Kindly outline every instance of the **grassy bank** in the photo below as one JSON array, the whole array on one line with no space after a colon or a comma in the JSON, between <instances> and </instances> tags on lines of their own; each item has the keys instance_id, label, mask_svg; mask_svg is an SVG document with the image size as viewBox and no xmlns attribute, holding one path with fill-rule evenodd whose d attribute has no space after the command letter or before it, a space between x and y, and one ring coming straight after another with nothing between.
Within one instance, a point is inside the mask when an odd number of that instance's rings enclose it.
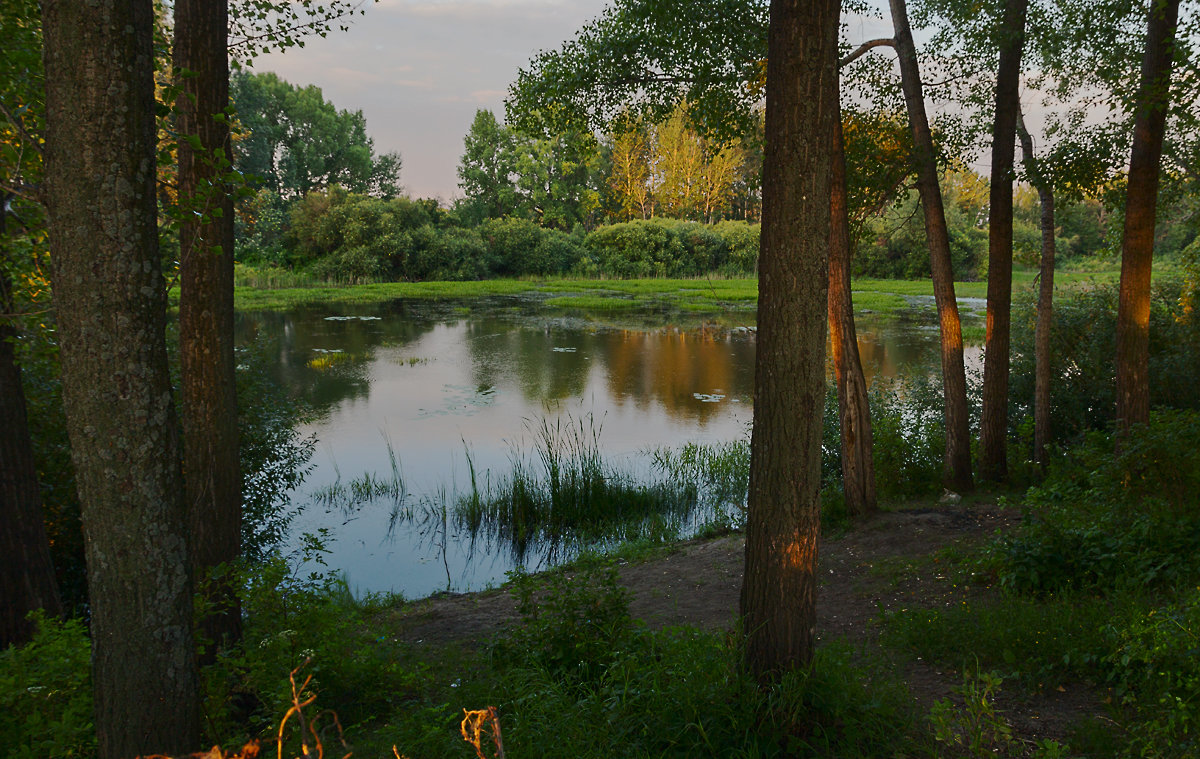
<instances>
[{"instance_id":1,"label":"grassy bank","mask_svg":"<svg viewBox=\"0 0 1200 759\"><path fill-rule=\"evenodd\" d=\"M757 278L635 279L498 279L475 281L388 282L353 285L315 283L311 278L282 270L248 268L238 265L236 307L243 310L283 310L301 305L326 302L353 303L377 303L399 298L422 299L470 298L483 296L534 295L546 297L548 306L608 311L659 303L694 311L751 310L757 305ZM933 289L931 280L856 279L853 284L856 311L889 314L910 306L913 298L932 298ZM1084 287L1093 282L1115 282L1120 272L1115 268L1104 271L1056 271L1056 291ZM955 282L956 295L960 298L984 299L987 291L987 282ZM1014 272L1014 287L1017 291L1036 287L1037 272L1020 268ZM1163 268L1156 276L1170 276L1172 272Z\"/></svg>"},{"instance_id":2,"label":"grassy bank","mask_svg":"<svg viewBox=\"0 0 1200 759\"><path fill-rule=\"evenodd\" d=\"M235 306L241 310L284 310L303 305L327 302L366 304L385 302L397 298L420 299L443 299L514 295L542 296L548 306L567 309L614 311L662 304L696 312L753 310L757 304L757 279L545 280L523 280L499 279L467 282L402 282L339 286L323 285L263 289L241 285L235 291ZM912 296L933 296L930 282L889 280L862 280L854 283L855 306L857 311L887 314L908 307ZM960 283L960 297L983 297L987 290L978 283Z\"/></svg>"}]
</instances>

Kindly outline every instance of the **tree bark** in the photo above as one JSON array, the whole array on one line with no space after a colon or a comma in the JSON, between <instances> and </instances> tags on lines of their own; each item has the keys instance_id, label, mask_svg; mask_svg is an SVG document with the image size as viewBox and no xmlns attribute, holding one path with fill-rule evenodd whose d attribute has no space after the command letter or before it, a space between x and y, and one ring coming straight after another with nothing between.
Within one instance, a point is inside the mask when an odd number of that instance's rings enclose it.
<instances>
[{"instance_id":1,"label":"tree bark","mask_svg":"<svg viewBox=\"0 0 1200 759\"><path fill-rule=\"evenodd\" d=\"M198 579L219 565L233 562L240 554L241 490L234 349L233 264L234 215L232 197L222 175L230 170L230 131L224 114L229 102L229 76L227 46L228 4L206 0L175 0L174 62L181 89L177 104L179 201L186 211L180 230L180 348L184 478L193 571ZM241 635L240 605L232 585L219 581L205 592L213 612L197 622L210 646L203 659L213 661L216 650L238 641ZM188 138L198 138L198 150Z\"/></svg>"},{"instance_id":2,"label":"tree bark","mask_svg":"<svg viewBox=\"0 0 1200 759\"><path fill-rule=\"evenodd\" d=\"M996 88L989 205L989 262L984 374L980 436L980 478L1000 482L1007 478L1008 396L1010 351L1013 236L1013 174L1016 124L1020 106L1019 89L1027 0L1007 0L999 32L999 58Z\"/></svg>"},{"instance_id":3,"label":"tree bark","mask_svg":"<svg viewBox=\"0 0 1200 759\"><path fill-rule=\"evenodd\" d=\"M941 338L940 348L945 408L946 444L943 467L943 480L946 487L961 493L973 489L968 410L961 324L956 301L947 225L937 172L936 155L924 103L923 92L905 0L890 0L902 86L914 141L914 157L917 164L917 188L920 196L931 259L931 270Z\"/></svg>"},{"instance_id":4,"label":"tree bark","mask_svg":"<svg viewBox=\"0 0 1200 759\"><path fill-rule=\"evenodd\" d=\"M837 386L841 440L843 486L845 502L849 513L856 518L863 518L877 510L876 487L873 457L873 439L866 382L859 355L851 294L851 240L847 193L846 163L839 103L835 102L836 113L831 176L831 222L829 256L828 317L830 328L830 343Z\"/></svg>"},{"instance_id":5,"label":"tree bark","mask_svg":"<svg viewBox=\"0 0 1200 759\"><path fill-rule=\"evenodd\" d=\"M816 572L819 529L820 444L824 393L824 356L828 274L830 167L837 93L837 28L840 6L833 0L773 0L770 15L765 148L754 410L744 580L741 596L747 667L764 684L783 671L806 665L812 658L817 584Z\"/></svg>"},{"instance_id":6,"label":"tree bark","mask_svg":"<svg viewBox=\"0 0 1200 759\"><path fill-rule=\"evenodd\" d=\"M1053 189L1041 170L1033 149L1032 139L1024 124L1022 116L1018 111L1017 128L1027 171L1038 192L1041 208L1040 219L1042 242L1039 276L1040 280L1035 337L1034 462L1044 467L1046 463L1046 450L1050 437L1051 336L1053 321L1053 297L1056 250L1055 231L1055 203Z\"/></svg>"},{"instance_id":7,"label":"tree bark","mask_svg":"<svg viewBox=\"0 0 1200 759\"><path fill-rule=\"evenodd\" d=\"M156 134L153 74L153 3L100 0L87 4L47 0L43 4L46 110L45 176L64 403L82 510L90 602L95 722L101 758L193 751L199 739L198 681L192 632L192 588L185 535L177 421L172 399L165 340L165 289L161 273L156 220Z\"/></svg>"},{"instance_id":8,"label":"tree bark","mask_svg":"<svg viewBox=\"0 0 1200 759\"><path fill-rule=\"evenodd\" d=\"M1119 429L1123 434L1131 425L1149 422L1149 334L1150 290L1160 164L1166 124L1175 35L1178 20L1179 0L1154 0L1150 6L1145 50L1137 99L1132 149L1128 180L1116 338L1117 366L1117 417Z\"/></svg>"},{"instance_id":9,"label":"tree bark","mask_svg":"<svg viewBox=\"0 0 1200 759\"><path fill-rule=\"evenodd\" d=\"M27 642L35 630L25 617L32 611L42 608L49 616L61 616L63 612L53 568L42 510L40 492L29 431L20 368L16 362L13 340L17 338L11 282L3 263L6 253L0 254L0 650ZM0 208L0 245L7 245L4 210Z\"/></svg>"}]
</instances>

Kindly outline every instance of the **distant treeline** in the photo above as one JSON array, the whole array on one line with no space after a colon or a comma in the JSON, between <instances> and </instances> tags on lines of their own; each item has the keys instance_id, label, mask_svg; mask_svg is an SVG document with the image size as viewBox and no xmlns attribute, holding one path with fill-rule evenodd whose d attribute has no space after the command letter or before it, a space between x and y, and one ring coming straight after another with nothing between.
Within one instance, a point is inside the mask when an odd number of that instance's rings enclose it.
<instances>
[{"instance_id":1,"label":"distant treeline","mask_svg":"<svg viewBox=\"0 0 1200 759\"><path fill-rule=\"evenodd\" d=\"M501 277L568 275L628 278L755 274L758 252L758 224L734 219L711 224L663 218L604 224L589 230L577 223L571 232L542 227L526 217L478 218L457 209L443 209L436 200L399 197L387 199L347 191L336 185L289 202L264 189L239 209L237 259L241 264L287 268L323 280L349 283L404 280L471 280ZM859 228L853 268L855 276L887 278L919 278L929 276L929 261L917 200L905 197ZM986 187L975 174L946 174L947 213L957 278L969 280L984 277L987 257ZM1113 234L1103 204L1092 199L1066 206L1059 214L1058 243L1060 261L1069 263L1108 252ZM1016 258L1033 266L1040 246L1036 199L1019 190L1016 205ZM1189 241L1186 225L1167 224L1160 238L1162 254L1169 258Z\"/></svg>"},{"instance_id":2,"label":"distant treeline","mask_svg":"<svg viewBox=\"0 0 1200 759\"><path fill-rule=\"evenodd\" d=\"M399 197L386 200L333 188L311 193L289 205L270 192L262 192L239 215L238 262L251 265L283 267L303 271L320 279L351 283L392 280L470 280L500 277L567 275L626 277L687 277L716 273L730 276L754 274L758 252L758 224L741 221L724 221L714 225L668 219L641 220L602 226L588 232L579 224L571 233L544 228L527 219L509 217L464 224L458 213L440 208L435 201Z\"/></svg>"}]
</instances>

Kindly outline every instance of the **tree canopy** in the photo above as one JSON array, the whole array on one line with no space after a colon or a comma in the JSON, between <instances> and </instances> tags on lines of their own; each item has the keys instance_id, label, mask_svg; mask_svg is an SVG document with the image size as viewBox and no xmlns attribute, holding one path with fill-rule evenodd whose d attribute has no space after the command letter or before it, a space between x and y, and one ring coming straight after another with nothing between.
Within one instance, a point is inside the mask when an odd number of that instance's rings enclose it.
<instances>
[{"instance_id":1,"label":"tree canopy","mask_svg":"<svg viewBox=\"0 0 1200 759\"><path fill-rule=\"evenodd\" d=\"M338 110L316 86L297 87L272 74L240 72L231 78L231 97L241 128L241 137L237 141L236 167L242 172L260 177L263 187L288 200L337 184L351 191L391 198L399 193L400 156L396 153L375 154L373 140L367 135L365 119L361 111Z\"/></svg>"}]
</instances>

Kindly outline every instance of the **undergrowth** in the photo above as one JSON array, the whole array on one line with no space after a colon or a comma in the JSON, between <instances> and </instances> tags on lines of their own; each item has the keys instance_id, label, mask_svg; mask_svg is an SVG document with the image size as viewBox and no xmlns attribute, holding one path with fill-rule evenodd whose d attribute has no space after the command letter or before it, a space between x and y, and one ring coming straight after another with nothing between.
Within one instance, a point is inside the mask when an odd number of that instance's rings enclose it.
<instances>
[{"instance_id":1,"label":"undergrowth","mask_svg":"<svg viewBox=\"0 0 1200 759\"><path fill-rule=\"evenodd\" d=\"M1122 437L1117 451L1111 435L1091 434L1052 466L1044 482L1026 495L1023 526L974 554L959 558L980 576L993 578L995 593L963 595L956 605L933 609L910 609L885 616L885 640L924 658L966 668L973 662L1018 680L1026 691L1037 692L1069 683L1084 683L1111 705L1111 722L1098 755L1141 757L1192 757L1200 754L1200 416L1195 411L1160 411ZM1096 730L1081 731L1082 743L1096 743Z\"/></svg>"}]
</instances>

